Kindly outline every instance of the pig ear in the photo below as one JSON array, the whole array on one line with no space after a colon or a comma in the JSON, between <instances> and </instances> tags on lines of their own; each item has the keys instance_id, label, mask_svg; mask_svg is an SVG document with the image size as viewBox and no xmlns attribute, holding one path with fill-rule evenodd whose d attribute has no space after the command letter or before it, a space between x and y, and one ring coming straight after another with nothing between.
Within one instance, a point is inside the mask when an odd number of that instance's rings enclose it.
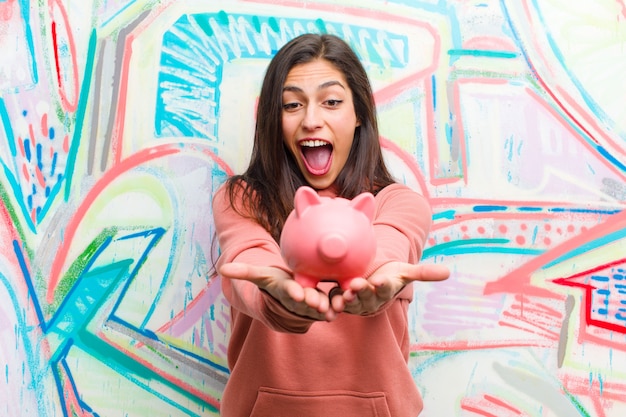
<instances>
[{"instance_id":1,"label":"pig ear","mask_svg":"<svg viewBox=\"0 0 626 417\"><path fill-rule=\"evenodd\" d=\"M310 187L306 186L301 186L296 192L294 200L295 210L298 217L300 217L308 207L313 206L311 205L321 204L321 199L315 190Z\"/></svg>"},{"instance_id":2,"label":"pig ear","mask_svg":"<svg viewBox=\"0 0 626 417\"><path fill-rule=\"evenodd\" d=\"M373 221L375 212L375 198L371 193L367 192L358 195L353 199L351 200L350 204L354 209L359 211L365 214L370 221Z\"/></svg>"}]
</instances>

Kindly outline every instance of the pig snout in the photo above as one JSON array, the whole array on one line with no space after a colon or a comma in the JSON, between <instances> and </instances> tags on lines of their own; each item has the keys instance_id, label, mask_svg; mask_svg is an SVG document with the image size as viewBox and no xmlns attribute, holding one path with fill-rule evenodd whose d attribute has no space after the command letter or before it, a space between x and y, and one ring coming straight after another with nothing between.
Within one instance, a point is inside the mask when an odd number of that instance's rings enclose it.
<instances>
[{"instance_id":1,"label":"pig snout","mask_svg":"<svg viewBox=\"0 0 626 417\"><path fill-rule=\"evenodd\" d=\"M336 263L342 260L347 255L348 249L348 244L344 236L337 234L329 234L321 239L318 244L318 252L321 258L328 263Z\"/></svg>"}]
</instances>

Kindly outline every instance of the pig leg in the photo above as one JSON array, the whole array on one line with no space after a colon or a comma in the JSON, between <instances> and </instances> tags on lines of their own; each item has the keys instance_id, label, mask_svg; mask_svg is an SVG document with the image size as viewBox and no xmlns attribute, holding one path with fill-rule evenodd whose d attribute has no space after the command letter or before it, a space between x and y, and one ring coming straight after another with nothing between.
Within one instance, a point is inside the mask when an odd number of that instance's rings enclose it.
<instances>
[{"instance_id":1,"label":"pig leg","mask_svg":"<svg viewBox=\"0 0 626 417\"><path fill-rule=\"evenodd\" d=\"M298 273L294 273L294 278L302 287L307 288L315 288L319 282L319 278L308 275Z\"/></svg>"},{"instance_id":2,"label":"pig leg","mask_svg":"<svg viewBox=\"0 0 626 417\"><path fill-rule=\"evenodd\" d=\"M349 278L347 279L343 279L337 282L342 290L344 291L348 290L350 286L350 282L351 282L353 278Z\"/></svg>"}]
</instances>

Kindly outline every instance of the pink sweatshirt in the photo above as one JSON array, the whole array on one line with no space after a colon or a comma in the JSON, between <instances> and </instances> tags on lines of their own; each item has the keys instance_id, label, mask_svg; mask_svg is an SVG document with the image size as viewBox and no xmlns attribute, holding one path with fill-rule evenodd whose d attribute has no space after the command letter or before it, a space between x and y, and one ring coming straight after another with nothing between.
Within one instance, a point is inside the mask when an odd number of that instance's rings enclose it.
<instances>
[{"instance_id":1,"label":"pink sweatshirt","mask_svg":"<svg viewBox=\"0 0 626 417\"><path fill-rule=\"evenodd\" d=\"M364 316L341 313L334 322L315 321L291 313L270 296L248 281L222 279L223 290L232 307L232 332L228 350L228 358L231 374L222 398L221 417L416 417L422 409L422 400L407 365L409 350L407 311L413 296L413 288L410 284L375 314ZM366 276L383 264L392 261L418 263L431 222L431 210L425 198L401 184L393 184L380 191L376 197L375 232L377 239L377 253ZM233 261L263 266L273 266L289 271L282 258L277 242L256 222L242 217L229 207L223 187L214 196L213 211L221 252L218 266Z\"/></svg>"}]
</instances>

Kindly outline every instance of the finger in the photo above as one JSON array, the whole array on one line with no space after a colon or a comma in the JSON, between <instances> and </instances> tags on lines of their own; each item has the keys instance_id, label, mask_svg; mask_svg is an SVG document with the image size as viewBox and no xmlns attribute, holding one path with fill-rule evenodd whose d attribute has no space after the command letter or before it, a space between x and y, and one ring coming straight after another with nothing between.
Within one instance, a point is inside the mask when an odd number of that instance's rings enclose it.
<instances>
[{"instance_id":1,"label":"finger","mask_svg":"<svg viewBox=\"0 0 626 417\"><path fill-rule=\"evenodd\" d=\"M367 280L363 278L355 278L350 281L348 289L343 292L342 296L344 309L350 309L353 311L356 306L360 304L360 300L358 296L359 293L370 286Z\"/></svg>"},{"instance_id":2,"label":"finger","mask_svg":"<svg viewBox=\"0 0 626 417\"><path fill-rule=\"evenodd\" d=\"M388 280L377 280L371 283L374 285L376 294L379 298L386 300L391 298L399 291L403 288L404 284L400 280L392 281Z\"/></svg>"},{"instance_id":3,"label":"finger","mask_svg":"<svg viewBox=\"0 0 626 417\"><path fill-rule=\"evenodd\" d=\"M336 295L330 299L332 310L337 313L340 313L344 311L346 306L345 303L344 299L342 295Z\"/></svg>"},{"instance_id":4,"label":"finger","mask_svg":"<svg viewBox=\"0 0 626 417\"><path fill-rule=\"evenodd\" d=\"M330 309L330 301L326 294L320 292L319 294L318 292L319 299L319 303L317 311L321 313L326 314Z\"/></svg>"},{"instance_id":5,"label":"finger","mask_svg":"<svg viewBox=\"0 0 626 417\"><path fill-rule=\"evenodd\" d=\"M316 289L312 288L304 288L304 303L308 306L314 310L319 310L321 307L321 300L320 293Z\"/></svg>"},{"instance_id":6,"label":"finger","mask_svg":"<svg viewBox=\"0 0 626 417\"><path fill-rule=\"evenodd\" d=\"M362 291L362 290L371 286L370 282L364 278L357 277L357 278L352 279L349 284L349 290L350 290L355 293Z\"/></svg>"},{"instance_id":7,"label":"finger","mask_svg":"<svg viewBox=\"0 0 626 417\"><path fill-rule=\"evenodd\" d=\"M349 290L345 293L351 292L352 294L345 294L352 298L354 294L358 299L363 302L370 300L376 296L375 291L374 285L367 280L363 278L356 278L351 281Z\"/></svg>"},{"instance_id":8,"label":"finger","mask_svg":"<svg viewBox=\"0 0 626 417\"><path fill-rule=\"evenodd\" d=\"M354 292L350 288L343 293L343 297L344 311L348 313L355 314L361 314L366 307L363 303L369 301L368 297L363 292L368 290L362 290L358 292Z\"/></svg>"},{"instance_id":9,"label":"finger","mask_svg":"<svg viewBox=\"0 0 626 417\"><path fill-rule=\"evenodd\" d=\"M236 279L249 280L258 279L260 275L257 267L254 267L248 264L242 263L227 263L222 265L219 269L219 274L227 278Z\"/></svg>"},{"instance_id":10,"label":"finger","mask_svg":"<svg viewBox=\"0 0 626 417\"><path fill-rule=\"evenodd\" d=\"M441 281L447 279L450 275L450 271L445 265L429 264L418 264L416 265L406 264L402 273L403 278L407 283L411 281Z\"/></svg>"},{"instance_id":11,"label":"finger","mask_svg":"<svg viewBox=\"0 0 626 417\"><path fill-rule=\"evenodd\" d=\"M328 297L330 301L330 308L337 313L343 312L345 305L343 297L343 290L339 286L332 288L329 292Z\"/></svg>"},{"instance_id":12,"label":"finger","mask_svg":"<svg viewBox=\"0 0 626 417\"><path fill-rule=\"evenodd\" d=\"M367 304L372 300L376 298L377 296L375 287L371 285L365 288L364 288L356 293L356 294L358 298L362 303Z\"/></svg>"},{"instance_id":13,"label":"finger","mask_svg":"<svg viewBox=\"0 0 626 417\"><path fill-rule=\"evenodd\" d=\"M357 293L350 289L347 290L342 293L342 297L346 306L355 304L359 302L359 300L357 296Z\"/></svg>"},{"instance_id":14,"label":"finger","mask_svg":"<svg viewBox=\"0 0 626 417\"><path fill-rule=\"evenodd\" d=\"M289 279L285 281L284 286L284 290L291 299L299 303L303 302L305 299L305 291L303 287L299 283L294 280Z\"/></svg>"},{"instance_id":15,"label":"finger","mask_svg":"<svg viewBox=\"0 0 626 417\"><path fill-rule=\"evenodd\" d=\"M337 312L332 309L330 309L326 312L325 317L326 321L331 322L335 320L337 316Z\"/></svg>"}]
</instances>

